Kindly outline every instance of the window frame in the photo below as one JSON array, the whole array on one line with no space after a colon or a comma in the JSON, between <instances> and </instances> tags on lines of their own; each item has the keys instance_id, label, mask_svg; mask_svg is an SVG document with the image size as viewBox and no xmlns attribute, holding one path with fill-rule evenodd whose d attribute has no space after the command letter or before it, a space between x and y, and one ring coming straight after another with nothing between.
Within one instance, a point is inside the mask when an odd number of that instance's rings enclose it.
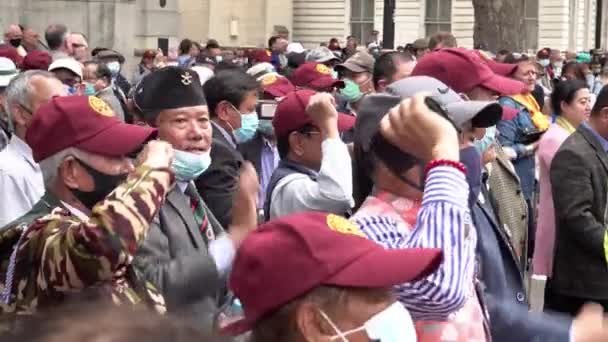
<instances>
[{"instance_id":1,"label":"window frame","mask_svg":"<svg viewBox=\"0 0 608 342\"><path fill-rule=\"evenodd\" d=\"M453 11L452 12L453 0L425 0L425 9L424 24L426 36L429 36L438 32L443 31L451 32ZM435 8L434 13L430 13L429 6L430 2L431 3L435 4ZM441 11L447 7L448 9L447 14L448 16L444 18L441 17L443 11ZM435 27L431 31L430 27Z\"/></svg>"},{"instance_id":2,"label":"window frame","mask_svg":"<svg viewBox=\"0 0 608 342\"><path fill-rule=\"evenodd\" d=\"M375 0L358 0L359 7L358 10L358 16L354 18L353 14L356 9L355 2L354 0L350 0L350 17L348 22L350 30L350 34L358 39L361 44L365 44L367 39L368 41L371 36L371 33L374 29L374 21L376 8L375 7ZM372 3L370 8L372 12L371 14L364 13L366 10L365 2ZM363 27L367 26L372 29L369 30L370 36L364 36L365 31Z\"/></svg>"}]
</instances>

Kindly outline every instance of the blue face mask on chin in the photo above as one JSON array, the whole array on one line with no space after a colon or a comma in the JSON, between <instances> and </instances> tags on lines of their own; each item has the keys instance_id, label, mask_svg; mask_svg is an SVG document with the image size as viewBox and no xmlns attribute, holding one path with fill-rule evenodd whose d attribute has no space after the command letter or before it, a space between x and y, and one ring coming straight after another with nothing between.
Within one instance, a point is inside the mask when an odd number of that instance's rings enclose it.
<instances>
[{"instance_id":1,"label":"blue face mask on chin","mask_svg":"<svg viewBox=\"0 0 608 342\"><path fill-rule=\"evenodd\" d=\"M241 127L233 131L233 134L238 145L239 144L252 140L258 130L259 124L259 120L257 112L253 111L253 112L243 114L237 109L233 106L232 106L241 116Z\"/></svg>"},{"instance_id":2,"label":"blue face mask on chin","mask_svg":"<svg viewBox=\"0 0 608 342\"><path fill-rule=\"evenodd\" d=\"M474 142L474 144L477 149L479 153L483 155L488 148L492 145L495 140L496 136L496 126L486 128L485 134L483 138L478 140L476 139Z\"/></svg>"},{"instance_id":3,"label":"blue face mask on chin","mask_svg":"<svg viewBox=\"0 0 608 342\"><path fill-rule=\"evenodd\" d=\"M208 169L211 163L210 150L202 154L193 153L179 150L174 150L174 159L172 165L173 169L175 170L176 180L180 182L188 182L195 179Z\"/></svg>"}]
</instances>

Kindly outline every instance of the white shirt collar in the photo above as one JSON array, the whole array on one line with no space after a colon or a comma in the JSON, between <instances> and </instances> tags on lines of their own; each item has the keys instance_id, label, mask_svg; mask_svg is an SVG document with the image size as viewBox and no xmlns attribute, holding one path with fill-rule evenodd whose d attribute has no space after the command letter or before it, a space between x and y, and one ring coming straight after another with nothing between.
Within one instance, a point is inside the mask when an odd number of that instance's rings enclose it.
<instances>
[{"instance_id":1,"label":"white shirt collar","mask_svg":"<svg viewBox=\"0 0 608 342\"><path fill-rule=\"evenodd\" d=\"M79 219L83 221L88 221L89 219L89 215L88 217L85 213L78 209L63 201L60 201L65 208L73 215L77 217Z\"/></svg>"}]
</instances>

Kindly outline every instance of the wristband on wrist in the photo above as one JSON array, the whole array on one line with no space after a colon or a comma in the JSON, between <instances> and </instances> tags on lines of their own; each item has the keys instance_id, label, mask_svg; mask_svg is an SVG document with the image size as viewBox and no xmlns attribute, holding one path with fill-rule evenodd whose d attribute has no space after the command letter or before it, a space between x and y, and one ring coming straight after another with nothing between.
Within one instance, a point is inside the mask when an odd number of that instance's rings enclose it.
<instances>
[{"instance_id":1,"label":"wristband on wrist","mask_svg":"<svg viewBox=\"0 0 608 342\"><path fill-rule=\"evenodd\" d=\"M447 166L455 168L461 172L466 175L467 171L466 166L462 163L457 161L445 159L438 159L432 161L428 163L425 169L425 175L427 176L431 169L432 169L439 166Z\"/></svg>"}]
</instances>

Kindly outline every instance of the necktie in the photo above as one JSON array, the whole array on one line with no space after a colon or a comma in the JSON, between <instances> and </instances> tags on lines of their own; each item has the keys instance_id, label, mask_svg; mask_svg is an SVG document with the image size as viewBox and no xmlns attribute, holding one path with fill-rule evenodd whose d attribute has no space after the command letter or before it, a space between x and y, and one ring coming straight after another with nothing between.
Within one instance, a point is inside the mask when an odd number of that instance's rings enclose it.
<instances>
[{"instance_id":1,"label":"necktie","mask_svg":"<svg viewBox=\"0 0 608 342\"><path fill-rule=\"evenodd\" d=\"M215 239L215 235L211 226L204 206L203 205L202 199L196 190L192 189L189 185L186 189L185 193L190 199L190 204L194 215L195 221L199 228L202 234L206 237L207 241L211 241Z\"/></svg>"}]
</instances>

